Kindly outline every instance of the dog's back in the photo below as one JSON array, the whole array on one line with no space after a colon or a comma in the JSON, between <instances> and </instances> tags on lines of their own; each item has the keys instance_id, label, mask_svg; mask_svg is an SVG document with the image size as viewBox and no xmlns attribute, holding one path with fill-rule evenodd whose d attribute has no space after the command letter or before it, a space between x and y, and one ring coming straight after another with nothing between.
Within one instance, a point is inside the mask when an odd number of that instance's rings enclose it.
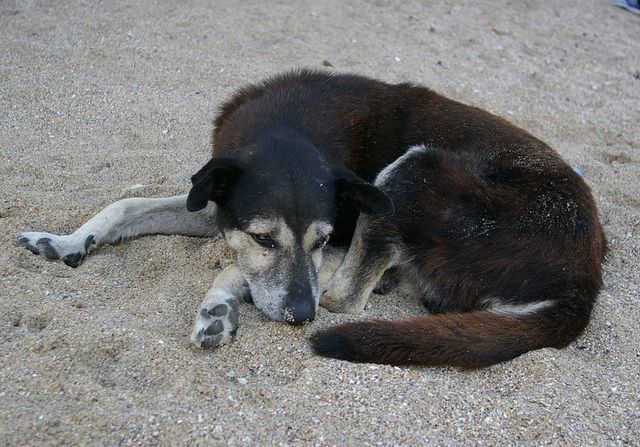
<instances>
[{"instance_id":1,"label":"dog's back","mask_svg":"<svg viewBox=\"0 0 640 447\"><path fill-rule=\"evenodd\" d=\"M282 128L302 136L318 148L330 162L344 166L379 187L394 201L396 213L375 221L369 234L399 249L399 268L419 289L433 315L402 322L360 322L334 327L315 336L314 347L320 354L353 360L392 363L451 364L466 367L486 366L544 346L564 346L580 334L586 326L601 283L601 265L606 249L605 237L588 186L552 149L526 132L485 111L449 100L423 87L407 84L391 85L358 76L302 71L280 76L242 90L224 106L217 119L213 143L215 156L229 156L264 132ZM357 214L352 214L347 226L353 231Z\"/></svg>"}]
</instances>

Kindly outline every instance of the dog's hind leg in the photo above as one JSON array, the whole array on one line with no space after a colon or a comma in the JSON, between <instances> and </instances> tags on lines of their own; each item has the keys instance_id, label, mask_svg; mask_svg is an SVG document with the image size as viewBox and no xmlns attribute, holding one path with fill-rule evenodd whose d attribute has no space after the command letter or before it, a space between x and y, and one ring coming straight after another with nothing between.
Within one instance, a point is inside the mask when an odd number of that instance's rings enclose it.
<instances>
[{"instance_id":1,"label":"dog's hind leg","mask_svg":"<svg viewBox=\"0 0 640 447\"><path fill-rule=\"evenodd\" d=\"M123 240L150 234L176 234L203 237L212 237L218 232L214 221L215 204L211 203L204 209L198 212L188 212L186 206L187 194L164 198L129 198L120 200L106 207L74 232L68 235L58 235L42 232L25 232L20 235L17 242L36 254L51 260L60 259L71 267L77 267L87 254L103 243L116 244Z\"/></svg>"},{"instance_id":2,"label":"dog's hind leg","mask_svg":"<svg viewBox=\"0 0 640 447\"><path fill-rule=\"evenodd\" d=\"M394 232L387 218L361 214L358 220L352 242L343 262L331 279L321 299L320 304L327 309L333 312L350 313L358 313L363 311L371 293L379 282L385 271L398 264L400 257L400 250L398 244L393 236Z\"/></svg>"},{"instance_id":3,"label":"dog's hind leg","mask_svg":"<svg viewBox=\"0 0 640 447\"><path fill-rule=\"evenodd\" d=\"M191 337L191 341L200 348L212 348L227 343L235 333L238 323L239 300L249 294L249 287L238 266L230 265L223 270L215 279L213 285L206 295L199 309Z\"/></svg>"}]
</instances>

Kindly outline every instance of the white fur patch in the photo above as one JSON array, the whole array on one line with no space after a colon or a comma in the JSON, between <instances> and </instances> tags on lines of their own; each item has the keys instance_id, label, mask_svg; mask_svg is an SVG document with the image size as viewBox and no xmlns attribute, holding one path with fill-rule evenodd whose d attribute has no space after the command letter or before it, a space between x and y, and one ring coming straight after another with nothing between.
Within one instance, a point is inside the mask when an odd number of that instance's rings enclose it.
<instances>
[{"instance_id":1,"label":"white fur patch","mask_svg":"<svg viewBox=\"0 0 640 447\"><path fill-rule=\"evenodd\" d=\"M502 303L497 300L493 299L487 301L488 307L485 309L490 312L504 315L519 316L526 316L534 314L540 310L553 306L557 302L554 300L549 300L523 304L512 304Z\"/></svg>"},{"instance_id":2,"label":"white fur patch","mask_svg":"<svg viewBox=\"0 0 640 447\"><path fill-rule=\"evenodd\" d=\"M416 145L410 147L403 155L399 157L393 162L385 167L376 177L374 184L376 186L381 186L385 184L389 179L393 177L394 171L406 161L412 157L421 154L425 153L428 149L425 145Z\"/></svg>"}]
</instances>

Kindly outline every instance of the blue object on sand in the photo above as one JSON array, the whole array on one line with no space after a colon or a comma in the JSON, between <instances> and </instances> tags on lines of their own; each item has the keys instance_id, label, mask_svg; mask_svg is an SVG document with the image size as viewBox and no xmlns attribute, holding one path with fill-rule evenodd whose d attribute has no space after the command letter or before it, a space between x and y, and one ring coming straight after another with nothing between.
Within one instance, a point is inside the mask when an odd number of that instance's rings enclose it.
<instances>
[{"instance_id":1,"label":"blue object on sand","mask_svg":"<svg viewBox=\"0 0 640 447\"><path fill-rule=\"evenodd\" d=\"M640 14L640 0L611 0L611 1L614 5L628 10L635 13Z\"/></svg>"},{"instance_id":2,"label":"blue object on sand","mask_svg":"<svg viewBox=\"0 0 640 447\"><path fill-rule=\"evenodd\" d=\"M580 166L574 164L573 169L579 176L584 177L586 173Z\"/></svg>"}]
</instances>

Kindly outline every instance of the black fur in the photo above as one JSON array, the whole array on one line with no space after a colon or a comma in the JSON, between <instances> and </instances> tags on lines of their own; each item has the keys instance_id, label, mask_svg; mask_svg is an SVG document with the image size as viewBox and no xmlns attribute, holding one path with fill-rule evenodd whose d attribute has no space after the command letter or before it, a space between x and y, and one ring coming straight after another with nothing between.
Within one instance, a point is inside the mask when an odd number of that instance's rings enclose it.
<instances>
[{"instance_id":1,"label":"black fur","mask_svg":"<svg viewBox=\"0 0 640 447\"><path fill-rule=\"evenodd\" d=\"M342 335L330 332L320 333L313 335L310 340L312 348L318 355L329 357L341 360L351 361L354 360L355 352L350 343L350 340Z\"/></svg>"},{"instance_id":2,"label":"black fur","mask_svg":"<svg viewBox=\"0 0 640 447\"><path fill-rule=\"evenodd\" d=\"M377 256L388 254L391 247L401 246L404 256L401 271L416 280L433 315L405 322L362 322L331 328L314 337L313 346L319 354L340 358L386 363L450 364L465 367L486 366L544 346L564 346L584 331L602 282L602 264L607 244L588 185L550 147L527 132L490 113L445 98L426 88L409 84L392 85L358 76L303 70L284 74L244 88L223 106L215 122L212 159L195 177L188 203L189 210L202 209L210 199L219 204L221 226L241 229L251 218L268 212L284 218L295 234L301 234L311 220L322 218L334 223L333 243L349 244L360 211L377 215L363 238L373 267ZM520 305L550 300L555 306L521 317L500 315L487 311L495 298L503 303ZM416 144L428 147L405 160L389 181L375 187L370 184L382 170ZM242 167L242 171L226 167L231 161Z\"/></svg>"}]
</instances>

